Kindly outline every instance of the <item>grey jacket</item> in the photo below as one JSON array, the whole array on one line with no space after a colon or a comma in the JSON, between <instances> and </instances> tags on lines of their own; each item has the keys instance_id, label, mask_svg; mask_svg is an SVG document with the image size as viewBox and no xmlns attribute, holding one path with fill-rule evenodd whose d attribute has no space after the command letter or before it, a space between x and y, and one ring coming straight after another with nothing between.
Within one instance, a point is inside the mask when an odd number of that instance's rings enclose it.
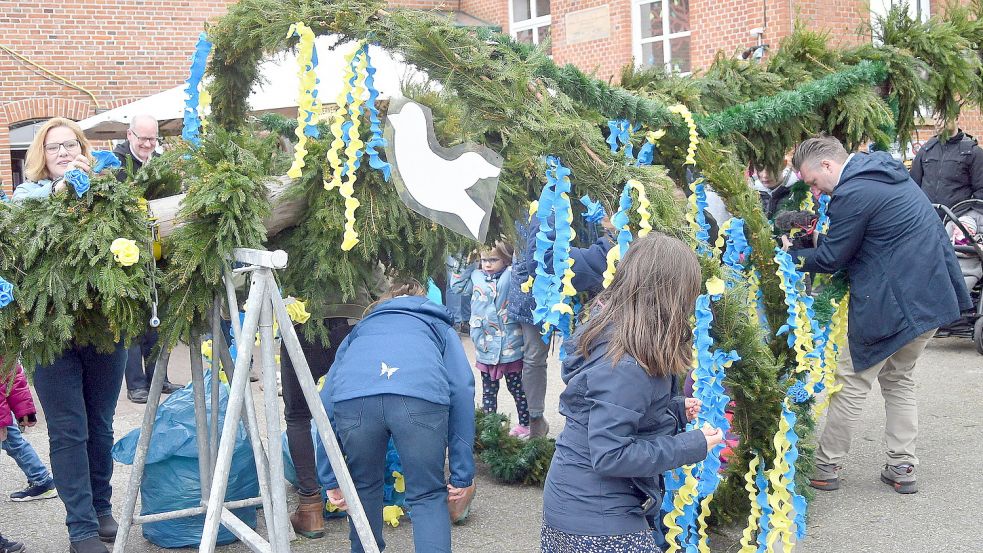
<instances>
[{"instance_id":1,"label":"grey jacket","mask_svg":"<svg viewBox=\"0 0 983 553\"><path fill-rule=\"evenodd\" d=\"M41 199L49 197L51 195L55 181L48 179L43 179L37 182L27 181L19 184L15 190L12 197L12 201L19 202L29 199Z\"/></svg>"}]
</instances>

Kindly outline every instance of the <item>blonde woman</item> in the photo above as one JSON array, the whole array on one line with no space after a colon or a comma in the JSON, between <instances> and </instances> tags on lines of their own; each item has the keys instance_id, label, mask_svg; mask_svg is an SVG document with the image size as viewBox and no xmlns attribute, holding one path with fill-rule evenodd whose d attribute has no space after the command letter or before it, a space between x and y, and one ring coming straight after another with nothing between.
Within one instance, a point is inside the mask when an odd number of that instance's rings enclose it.
<instances>
[{"instance_id":1,"label":"blonde woman","mask_svg":"<svg viewBox=\"0 0 983 553\"><path fill-rule=\"evenodd\" d=\"M688 419L694 419L700 408L698 400L686 400L675 394L675 377L686 373L692 352L690 318L702 281L697 258L687 245L676 239L654 233L634 241L620 264L612 284L593 301L590 320L563 346L567 352L561 375L567 386L560 398L560 410L567 422L557 441L544 492L544 522L540 541L544 553L654 553L660 551L646 518L645 502L655 506L655 514L661 502L659 476L668 470L700 461L724 436L719 428L680 432Z\"/></svg>"},{"instance_id":2,"label":"blonde woman","mask_svg":"<svg viewBox=\"0 0 983 553\"><path fill-rule=\"evenodd\" d=\"M115 539L117 524L112 515L111 495L113 420L127 359L127 352L121 343L110 353L99 352L92 346L70 345L51 365L35 367L34 386L43 408L48 428L51 466L56 489L66 508L66 521L72 553L109 553L102 541L110 542ZM30 147L27 157L27 176L32 180L18 185L12 200L44 199L53 194L64 193L66 186L64 175L74 168L90 173L90 146L78 124L63 118L53 118L41 127Z\"/></svg>"}]
</instances>

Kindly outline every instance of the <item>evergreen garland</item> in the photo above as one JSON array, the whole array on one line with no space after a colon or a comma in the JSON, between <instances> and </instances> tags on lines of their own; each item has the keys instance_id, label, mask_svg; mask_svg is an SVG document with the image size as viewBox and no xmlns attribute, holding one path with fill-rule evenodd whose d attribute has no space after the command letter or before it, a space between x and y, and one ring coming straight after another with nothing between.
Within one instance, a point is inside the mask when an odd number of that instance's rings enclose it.
<instances>
[{"instance_id":1,"label":"evergreen garland","mask_svg":"<svg viewBox=\"0 0 983 553\"><path fill-rule=\"evenodd\" d=\"M555 441L547 438L533 438L525 440L509 435L509 418L499 413L486 414L478 408L475 413L475 453L481 461L487 464L493 476L504 483L543 486L555 449Z\"/></svg>"},{"instance_id":2,"label":"evergreen garland","mask_svg":"<svg viewBox=\"0 0 983 553\"><path fill-rule=\"evenodd\" d=\"M91 345L104 352L111 351L121 339L125 341L144 332L149 318L151 263L147 217L137 203L134 189L130 184L119 183L109 171L91 178L90 189L80 199L71 188L44 199L28 200L21 204L1 203L0 209L0 274L14 285L14 302L0 310L0 351L7 367L20 358L29 375L38 366L51 364L70 345ZM139 247L139 263L125 267L116 261L110 247L117 238L133 239Z\"/></svg>"}]
</instances>

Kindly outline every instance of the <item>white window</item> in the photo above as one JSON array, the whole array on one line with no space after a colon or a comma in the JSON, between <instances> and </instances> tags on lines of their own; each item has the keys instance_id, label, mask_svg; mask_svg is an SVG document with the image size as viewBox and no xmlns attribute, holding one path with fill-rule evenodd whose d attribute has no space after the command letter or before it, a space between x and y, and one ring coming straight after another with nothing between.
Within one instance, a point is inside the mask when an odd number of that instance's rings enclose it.
<instances>
[{"instance_id":1,"label":"white window","mask_svg":"<svg viewBox=\"0 0 983 553\"><path fill-rule=\"evenodd\" d=\"M550 0L509 0L510 31L513 38L520 42L538 45L549 41L551 29ZM547 45L547 54L551 54L551 45Z\"/></svg>"},{"instance_id":2,"label":"white window","mask_svg":"<svg viewBox=\"0 0 983 553\"><path fill-rule=\"evenodd\" d=\"M878 16L882 17L886 15L892 7L907 3L910 17L915 20L925 22L930 18L930 0L870 0L871 18L872 20Z\"/></svg>"},{"instance_id":3,"label":"white window","mask_svg":"<svg viewBox=\"0 0 983 553\"><path fill-rule=\"evenodd\" d=\"M663 67L667 70L687 74L692 72L691 51L690 0L632 0L633 50L636 65L643 67Z\"/></svg>"}]
</instances>

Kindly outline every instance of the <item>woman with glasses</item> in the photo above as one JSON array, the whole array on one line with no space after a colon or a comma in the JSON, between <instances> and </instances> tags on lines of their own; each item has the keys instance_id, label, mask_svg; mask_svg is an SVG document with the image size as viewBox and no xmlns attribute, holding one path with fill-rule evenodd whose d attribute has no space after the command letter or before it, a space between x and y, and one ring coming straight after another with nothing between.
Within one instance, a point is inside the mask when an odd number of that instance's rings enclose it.
<instances>
[{"instance_id":1,"label":"woman with glasses","mask_svg":"<svg viewBox=\"0 0 983 553\"><path fill-rule=\"evenodd\" d=\"M92 346L71 345L50 365L35 367L34 384L47 421L51 466L57 491L66 508L71 553L109 553L102 541L113 542L118 526L112 515L111 496L113 421L127 358L127 351L120 342L112 352L100 353ZM28 181L18 186L13 196L15 202L44 199L53 194L75 193L66 191L65 173L75 168L90 172L90 146L81 129L76 123L64 118L53 118L42 126L29 148L26 160Z\"/></svg>"}]
</instances>

